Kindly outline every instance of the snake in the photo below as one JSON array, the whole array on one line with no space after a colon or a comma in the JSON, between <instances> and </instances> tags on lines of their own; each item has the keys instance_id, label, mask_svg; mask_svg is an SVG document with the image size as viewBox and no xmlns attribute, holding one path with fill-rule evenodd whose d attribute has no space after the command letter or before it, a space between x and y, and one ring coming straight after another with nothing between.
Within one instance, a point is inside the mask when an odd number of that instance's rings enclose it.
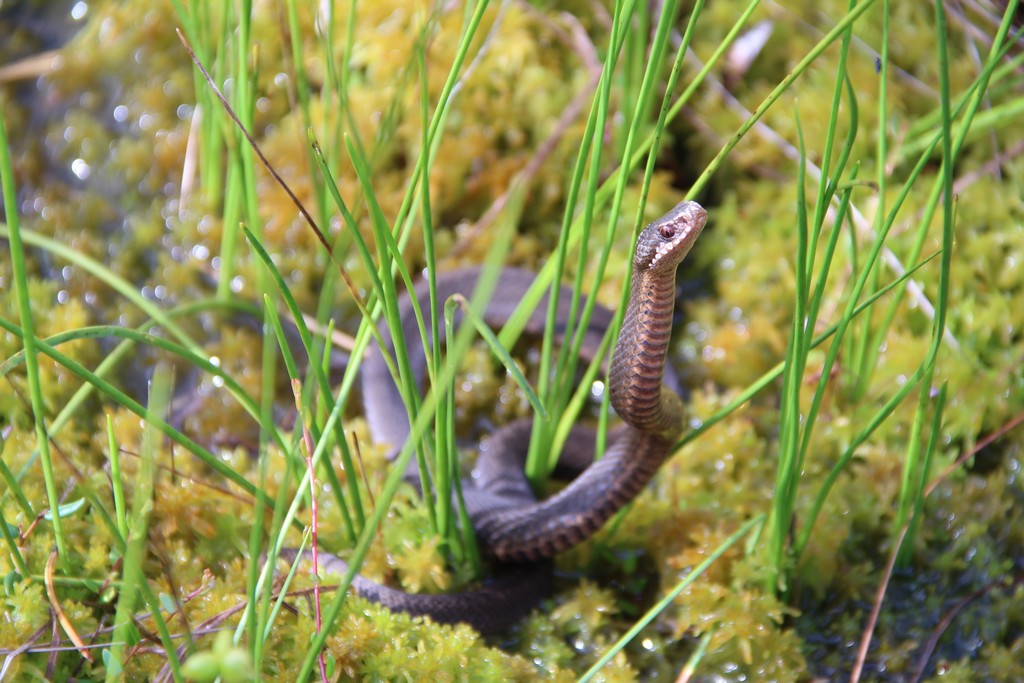
<instances>
[{"instance_id":1,"label":"snake","mask_svg":"<svg viewBox=\"0 0 1024 683\"><path fill-rule=\"evenodd\" d=\"M607 374L611 406L622 422L601 459L593 460L594 433L576 426L558 460L556 472L576 475L563 490L538 501L523 471L530 421L518 420L496 431L482 448L473 476L461 482L465 508L483 554L493 560L495 574L477 588L446 594L411 594L356 574L350 587L357 595L395 611L427 617L438 623L466 623L482 633L499 633L521 619L551 592L553 558L590 537L644 488L670 453L685 427L685 413L675 374L666 368L675 302L675 273L705 226L707 213L697 202L684 201L640 231L634 251L630 294ZM400 395L385 362L384 352L394 353L394 341L388 329L380 329L384 346L371 346L361 368L366 419L374 442L398 448L409 438L410 426ZM482 314L486 323L501 326L536 275L524 269L505 268L499 273L495 297ZM466 268L437 275L435 293L440 301L455 293L471 293L480 272ZM405 338L419 339L411 311L413 298L425 309L431 296L426 286L417 286L399 305ZM613 314L605 308L596 307L582 344L585 354L595 351ZM408 350L415 381L422 382L426 366L424 347L410 343ZM335 555L321 551L320 573L344 575L349 565ZM564 287L558 290L558 326L562 325L572 301L572 291ZM526 326L526 333L543 330L546 305L542 300ZM289 548L279 554L288 561L307 558L310 552ZM413 465L403 476L416 486L421 478Z\"/></svg>"}]
</instances>

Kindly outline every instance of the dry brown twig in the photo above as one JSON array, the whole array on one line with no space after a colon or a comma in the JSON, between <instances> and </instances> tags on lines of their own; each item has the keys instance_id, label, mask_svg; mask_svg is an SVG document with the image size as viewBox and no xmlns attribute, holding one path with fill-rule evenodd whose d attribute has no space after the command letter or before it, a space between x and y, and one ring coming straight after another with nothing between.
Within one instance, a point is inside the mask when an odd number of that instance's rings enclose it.
<instances>
[{"instance_id":1,"label":"dry brown twig","mask_svg":"<svg viewBox=\"0 0 1024 683\"><path fill-rule=\"evenodd\" d=\"M56 49L34 55L0 66L0 85L38 77L44 74L52 68L55 59L59 58L60 50Z\"/></svg>"},{"instance_id":2,"label":"dry brown twig","mask_svg":"<svg viewBox=\"0 0 1024 683\"><path fill-rule=\"evenodd\" d=\"M550 18L523 2L519 2L527 11L545 24L562 41L573 46L590 75L588 82L565 108L556 123L552 132L537 148L533 155L514 178L504 193L494 200L490 207L475 223L462 233L451 251L456 257L469 250L477 241L492 226L506 206L515 188L529 184L553 152L569 127L576 119L595 90L600 78L601 69L596 50L579 21L572 15L562 13L561 17L569 27L568 32L553 22Z\"/></svg>"}]
</instances>

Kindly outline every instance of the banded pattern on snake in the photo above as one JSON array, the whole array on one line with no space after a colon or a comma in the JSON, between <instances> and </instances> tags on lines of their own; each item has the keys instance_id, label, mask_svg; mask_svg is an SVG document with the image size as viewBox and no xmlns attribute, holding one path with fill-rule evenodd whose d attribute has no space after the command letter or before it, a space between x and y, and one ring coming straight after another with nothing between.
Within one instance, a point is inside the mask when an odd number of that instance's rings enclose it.
<instances>
[{"instance_id":1,"label":"banded pattern on snake","mask_svg":"<svg viewBox=\"0 0 1024 683\"><path fill-rule=\"evenodd\" d=\"M684 411L674 374L665 372L674 303L676 269L700 235L706 220L706 211L695 202L685 201L641 231L634 254L631 294L608 374L611 403L624 425L602 458L585 467L567 487L545 500L536 501L523 472L523 445L528 437L528 423L516 422L497 433L478 463L477 476L463 484L466 507L482 550L497 562L498 575L478 589L443 595L416 595L382 585L360 576L352 584L355 593L394 610L428 616L441 623L467 622L482 632L500 631L524 616L550 589L550 559L591 536L617 511L633 499L661 466L684 427ZM409 435L409 421L393 412L402 403L378 348L373 348L363 365L363 390L367 418L375 441L400 447ZM500 325L513 308L515 296L532 283L532 273L507 268L499 278L500 300L488 306L484 317L490 325ZM468 270L438 276L438 297L442 300L454 292L471 293L476 276ZM597 308L584 347L595 350L612 313ZM348 569L343 560L321 552L323 572L342 573ZM421 382L425 367L423 348L410 347L412 367ZM545 304L540 305L527 330L541 330ZM411 316L402 316L407 339L418 339ZM558 309L568 311L570 292L562 290ZM425 290L414 293L424 308L428 302ZM295 560L299 551L284 550L281 556ZM418 483L418 475L411 471L406 476ZM588 441L580 428L579 441Z\"/></svg>"}]
</instances>

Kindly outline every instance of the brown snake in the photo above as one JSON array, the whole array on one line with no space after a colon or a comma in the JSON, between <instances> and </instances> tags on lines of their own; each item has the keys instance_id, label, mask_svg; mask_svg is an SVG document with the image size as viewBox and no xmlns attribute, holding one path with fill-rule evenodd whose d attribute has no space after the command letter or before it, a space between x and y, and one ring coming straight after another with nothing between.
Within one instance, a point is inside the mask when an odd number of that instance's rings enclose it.
<instances>
[{"instance_id":1,"label":"brown snake","mask_svg":"<svg viewBox=\"0 0 1024 683\"><path fill-rule=\"evenodd\" d=\"M663 383L674 307L676 269L698 237L706 221L706 211L695 202L683 202L641 231L634 255L631 294L610 366L609 387L612 406L625 424L602 458L583 468L564 461L580 459L578 455L561 453L560 466L581 471L569 485L548 499L536 500L523 473L524 446L528 438L528 423L516 422L495 434L481 455L474 478L463 483L466 507L481 548L498 563L499 575L478 589L443 595L410 594L357 576L352 585L357 594L392 609L430 617L441 623L467 622L482 632L500 631L524 616L550 589L551 558L588 538L641 491L664 461L684 427L684 408L677 393ZM396 407L402 405L379 348L372 349L363 366L363 389L367 418L375 441L401 447L410 432L406 416L395 416ZM489 324L500 325L533 277L530 272L508 269L499 277L500 302L489 306L484 316ZM456 291L470 293L476 277L464 270L438 278L439 300ZM323 573L344 573L348 566L336 556L321 552ZM411 361L420 382L425 366L422 348L410 348ZM593 443L593 438L578 427L570 441ZM406 317L407 339L418 338L410 316ZM543 303L534 314L533 328L543 321ZM568 290L561 293L558 307L568 308ZM602 310L595 317L606 326L611 314ZM281 552L284 558L294 559L299 552L291 549ZM420 291L416 296L426 308L427 293ZM414 470L406 478L420 480ZM596 329L587 332L599 339Z\"/></svg>"}]
</instances>

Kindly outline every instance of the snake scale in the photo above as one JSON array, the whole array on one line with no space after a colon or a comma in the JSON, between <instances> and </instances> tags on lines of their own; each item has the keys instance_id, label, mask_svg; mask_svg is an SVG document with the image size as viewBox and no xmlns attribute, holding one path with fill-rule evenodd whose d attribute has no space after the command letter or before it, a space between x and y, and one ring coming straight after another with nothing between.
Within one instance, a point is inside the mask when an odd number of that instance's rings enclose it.
<instances>
[{"instance_id":1,"label":"snake scale","mask_svg":"<svg viewBox=\"0 0 1024 683\"><path fill-rule=\"evenodd\" d=\"M524 449L529 437L529 422L518 421L498 431L482 451L474 477L462 483L466 507L482 551L496 561L496 575L477 589L438 595L412 594L357 576L352 585L356 594L394 610L428 616L441 623L466 622L483 633L501 631L527 614L550 590L551 558L588 538L645 486L671 451L684 426L684 412L674 375L665 373L674 304L676 270L702 231L707 212L696 202L684 201L640 232L634 254L631 293L608 373L611 405L624 423L602 458L591 463L593 436L578 426L569 441L574 447L560 455L560 468L579 473L561 492L537 501L523 473ZM364 362L362 382L367 419L375 441L400 448L410 433L407 417L394 414L402 404L379 348L372 348ZM500 274L497 291L501 294L485 310L484 319L492 326L501 325L535 275L524 270L506 269ZM476 278L474 272L462 270L437 277L439 301L456 292L471 293ZM583 348L594 350L610 320L611 312L597 307ZM343 559L321 552L321 572L342 574L348 569ZM410 346L411 361L418 382L426 372L423 347ZM526 330L537 333L542 327L546 304L541 303ZM411 314L402 316L406 339L418 339ZM559 298L559 322L568 309L571 293L563 288ZM423 287L413 293L425 309L429 296ZM288 548L281 555L290 560L305 554ZM395 351L389 334L382 330L389 352ZM406 478L418 483L419 475L411 469ZM412 306L408 299L401 304L404 314Z\"/></svg>"}]
</instances>

